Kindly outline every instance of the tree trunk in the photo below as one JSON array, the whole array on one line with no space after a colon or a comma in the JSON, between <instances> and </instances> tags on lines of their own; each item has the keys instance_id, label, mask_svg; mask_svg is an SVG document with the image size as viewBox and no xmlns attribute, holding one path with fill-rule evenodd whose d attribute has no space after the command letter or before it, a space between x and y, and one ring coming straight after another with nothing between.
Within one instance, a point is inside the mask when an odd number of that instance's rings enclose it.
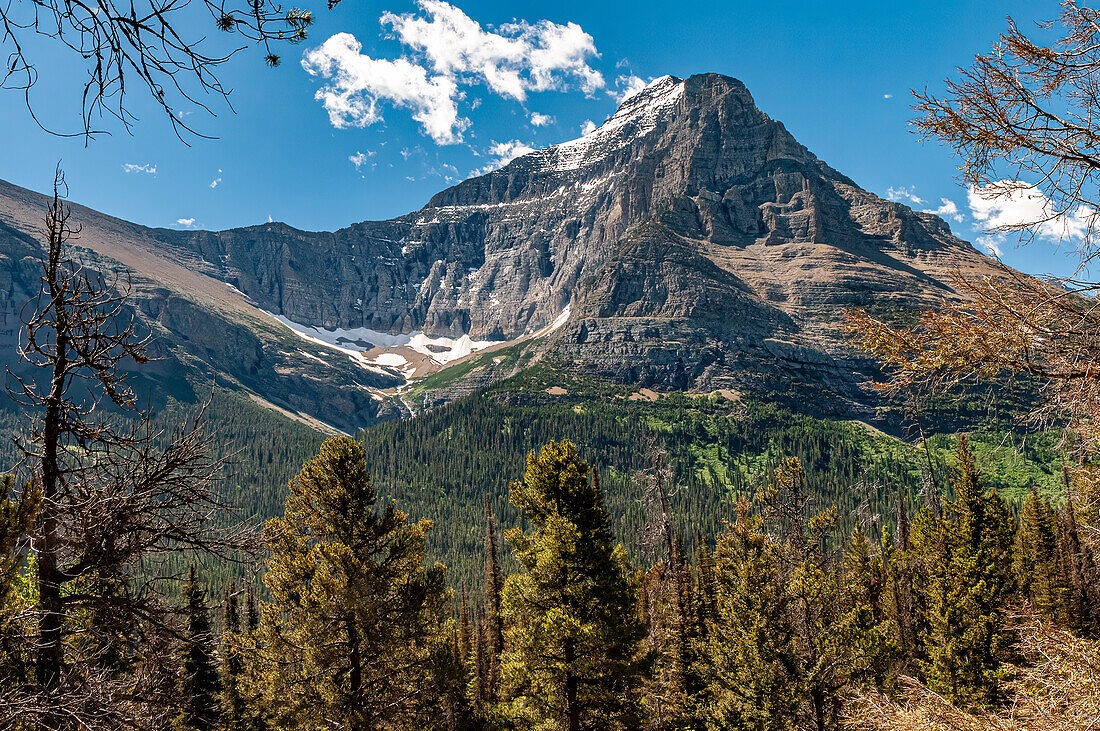
<instances>
[{"instance_id":1,"label":"tree trunk","mask_svg":"<svg viewBox=\"0 0 1100 731\"><path fill-rule=\"evenodd\" d=\"M568 668L565 681L565 690L569 731L579 731L580 725L580 709L578 703L578 678L573 672L572 667L576 660L574 639L565 639L564 649L565 661Z\"/></svg>"},{"instance_id":2,"label":"tree trunk","mask_svg":"<svg viewBox=\"0 0 1100 731\"><path fill-rule=\"evenodd\" d=\"M64 660L64 650L62 642L63 620L61 591L62 577L58 564L58 520L55 513L55 504L63 477L58 455L62 423L62 406L68 362L69 340L65 331L64 307L56 287L56 271L60 249L52 250L47 272L57 325L56 350L43 425L43 449L41 465L41 476L43 493L40 533L34 547L38 564L39 613L36 666L36 683L40 692L48 691L58 684ZM41 719L43 728L51 728L55 725L49 719Z\"/></svg>"},{"instance_id":3,"label":"tree trunk","mask_svg":"<svg viewBox=\"0 0 1100 731\"><path fill-rule=\"evenodd\" d=\"M345 619L350 669L349 674L350 694L354 708L358 709L361 713L365 710L362 695L362 661L359 635L354 616L349 616Z\"/></svg>"}]
</instances>

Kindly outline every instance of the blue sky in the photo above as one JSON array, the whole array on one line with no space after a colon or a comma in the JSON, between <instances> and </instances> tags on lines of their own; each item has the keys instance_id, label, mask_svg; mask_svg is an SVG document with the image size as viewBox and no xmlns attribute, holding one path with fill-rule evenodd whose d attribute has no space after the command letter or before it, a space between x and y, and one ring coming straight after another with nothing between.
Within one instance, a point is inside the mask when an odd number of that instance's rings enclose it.
<instances>
[{"instance_id":1,"label":"blue sky","mask_svg":"<svg viewBox=\"0 0 1100 731\"><path fill-rule=\"evenodd\" d=\"M32 124L18 92L0 91L0 178L45 191L58 158L67 170L73 200L144 225L222 229L275 219L309 230L331 230L360 220L388 218L421 207L433 193L514 153L576 138L587 121L603 122L627 87L658 76L717 71L745 81L761 110L782 121L803 144L865 188L922 209L943 209L957 234L970 241L981 236L980 221L1004 220L1012 211L971 208L949 151L933 143L921 143L909 128L911 88L939 89L943 78L992 45L1010 13L1022 26L1057 13L1055 2L691 2L596 2L514 3L461 1L457 3L343 0L333 12L307 3L317 21L304 45L282 48L283 65L267 69L259 51L242 53L220 72L237 113L215 103L216 119L184 106L187 121L218 139L179 141L157 111L134 96L139 122L132 134L108 123L114 134L85 143L47 135ZM81 69L56 51L40 57L41 82L34 92L39 116L58 128L73 129L79 100L71 91ZM1033 273L1070 274L1073 258L1057 250L1055 235L1019 249L1004 237L998 242L1007 263ZM215 34L203 18L192 32Z\"/></svg>"}]
</instances>

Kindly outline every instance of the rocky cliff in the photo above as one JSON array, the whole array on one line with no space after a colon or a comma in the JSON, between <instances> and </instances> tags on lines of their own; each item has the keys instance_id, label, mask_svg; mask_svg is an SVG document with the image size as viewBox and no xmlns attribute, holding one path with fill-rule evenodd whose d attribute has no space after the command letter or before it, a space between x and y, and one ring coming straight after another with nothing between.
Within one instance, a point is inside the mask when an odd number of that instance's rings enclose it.
<instances>
[{"instance_id":1,"label":"rocky cliff","mask_svg":"<svg viewBox=\"0 0 1100 731\"><path fill-rule=\"evenodd\" d=\"M784 128L757 108L743 83L710 73L683 80L664 76L627 101L600 127L584 137L520 157L502 169L468 180L437 194L420 210L390 221L359 223L332 233L300 231L275 223L221 232L150 230L99 216L99 252L143 273L148 282L254 334L257 321L275 314L310 338L308 354L327 366L340 359L340 373L289 358L287 342L258 334L258 345L216 355L251 362L233 373L262 394L265 379L320 378L327 388L344 388L344 404L337 420L316 388L295 407L347 427L376 417L388 398L381 390L428 372L477 348L539 334L526 346L569 367L628 382L675 388L738 388L815 399L814 409L843 413L867 408L875 398L862 389L870 367L849 350L839 329L840 309L848 305L921 306L956 297L949 283L950 272L994 272L997 265L955 236L941 219L877 197L819 160ZM25 237L8 244L22 247L33 230L10 188L0 188L0 220ZM179 340L193 324L164 324ZM147 305L149 316L164 323L163 306ZM281 404L295 388L269 388ZM343 350L311 351L322 340ZM212 359L191 347L193 357Z\"/></svg>"}]
</instances>

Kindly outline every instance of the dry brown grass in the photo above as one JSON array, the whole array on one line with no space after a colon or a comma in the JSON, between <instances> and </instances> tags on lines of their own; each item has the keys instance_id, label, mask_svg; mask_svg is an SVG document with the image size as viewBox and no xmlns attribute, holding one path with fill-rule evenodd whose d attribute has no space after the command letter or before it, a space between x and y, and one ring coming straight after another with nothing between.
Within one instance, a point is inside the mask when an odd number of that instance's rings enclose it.
<instances>
[{"instance_id":1,"label":"dry brown grass","mask_svg":"<svg viewBox=\"0 0 1100 731\"><path fill-rule=\"evenodd\" d=\"M903 679L904 690L899 698L892 699L875 692L860 693L849 703L844 722L848 729L875 731L1080 731L1100 729L1100 644L1083 639L1033 618L1020 618L1018 650L1027 661L1010 684L1010 699L1006 707L996 712L962 710L912 679Z\"/></svg>"}]
</instances>

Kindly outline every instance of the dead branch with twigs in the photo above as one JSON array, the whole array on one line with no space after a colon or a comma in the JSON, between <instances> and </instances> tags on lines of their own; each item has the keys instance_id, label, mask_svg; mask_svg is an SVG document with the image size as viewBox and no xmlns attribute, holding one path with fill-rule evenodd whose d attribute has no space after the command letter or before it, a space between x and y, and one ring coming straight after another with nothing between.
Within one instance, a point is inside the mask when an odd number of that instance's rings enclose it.
<instances>
[{"instance_id":1,"label":"dead branch with twigs","mask_svg":"<svg viewBox=\"0 0 1100 731\"><path fill-rule=\"evenodd\" d=\"M25 479L9 486L17 502L32 487L39 501L27 544L36 564L35 600L10 627L22 627L23 636L4 640L23 643L23 655L31 659L21 684L6 684L0 699L0 728L17 718L34 718L43 729L151 728L162 722L171 707L175 669L164 661L181 635L175 592L182 577L172 560L182 554L218 556L222 560L239 560L254 547L255 532L246 526L218 529L230 507L220 497L218 486L222 465L203 429L202 414L170 431L155 425L150 412L141 408L120 369L123 363L145 364L148 339L139 333L141 324L127 302L129 284L125 276L85 268L73 256L69 245L79 232L63 199L65 184L59 169L45 222L47 243L40 296L28 306L21 354L39 377L11 375L13 395L34 417L17 442L24 456L19 469Z\"/></svg>"},{"instance_id":2,"label":"dead branch with twigs","mask_svg":"<svg viewBox=\"0 0 1100 731\"><path fill-rule=\"evenodd\" d=\"M314 18L310 12L296 8L287 8L275 0L251 0L237 4L223 0L203 0L193 5L191 0L149 0L139 3L104 0L3 0L0 4L0 49L7 51L4 68L0 72L0 88L22 92L30 115L43 130L64 136L82 136L88 139L106 132L98 127L102 118L113 118L129 132L138 118L132 110L131 94L140 89L167 116L176 135L186 142L185 135L205 136L184 118L188 106L214 114L210 99L228 103L230 91L218 77L222 66L248 47L262 46L266 64L277 67L281 59L275 48L280 42L297 43L306 39ZM82 131L70 133L53 132L38 115L30 93L39 82L38 57L67 52L86 69L81 96ZM216 29L230 41L218 44L195 26L205 18L211 30Z\"/></svg>"}]
</instances>

